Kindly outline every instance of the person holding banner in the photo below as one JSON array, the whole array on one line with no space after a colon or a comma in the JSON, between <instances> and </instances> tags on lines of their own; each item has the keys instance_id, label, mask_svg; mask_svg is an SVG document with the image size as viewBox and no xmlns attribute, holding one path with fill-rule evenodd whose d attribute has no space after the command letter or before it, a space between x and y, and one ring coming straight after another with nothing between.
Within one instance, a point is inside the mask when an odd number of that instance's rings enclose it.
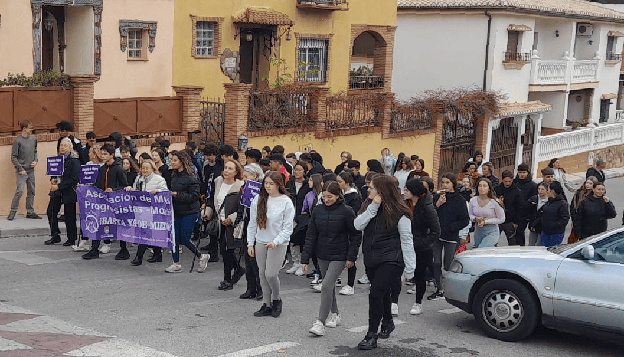
<instances>
[{"instance_id":1,"label":"person holding banner","mask_svg":"<svg viewBox=\"0 0 624 357\"><path fill-rule=\"evenodd\" d=\"M51 178L50 199L47 212L52 236L52 238L44 242L47 245L60 243L60 231L58 227L58 213L62 203L65 207L65 223L67 230L67 241L62 245L67 247L74 245L77 238L76 213L76 207L77 199L76 188L79 181L80 169L80 161L77 155L73 152L72 141L68 138L64 138L60 141L58 154L63 157L63 171L61 177Z\"/></svg>"},{"instance_id":2,"label":"person holding banner","mask_svg":"<svg viewBox=\"0 0 624 357\"><path fill-rule=\"evenodd\" d=\"M223 291L233 289L234 284L244 275L245 269L240 266L236 258L235 250L244 246L243 241L238 237L234 237L234 223L235 222L241 199L241 189L243 185L243 170L240 164L236 161L227 158L224 163L224 168L222 174L215 181L215 192L212 198L214 210L218 215L217 219L221 223L219 231L219 242L224 265L224 279L220 284L218 289Z\"/></svg>"},{"instance_id":3,"label":"person holding banner","mask_svg":"<svg viewBox=\"0 0 624 357\"><path fill-rule=\"evenodd\" d=\"M279 271L282 265L293 229L295 210L285 185L283 175L275 171L268 171L264 179L263 185L258 196L253 200L250 212L250 221L247 232L248 253L252 257L256 257L259 269L260 280L263 292L263 304L259 311L254 313L255 317L271 316L275 318L280 317L282 310L282 301L280 295L280 282L278 276Z\"/></svg>"},{"instance_id":4,"label":"person holding banner","mask_svg":"<svg viewBox=\"0 0 624 357\"><path fill-rule=\"evenodd\" d=\"M100 151L100 157L104 163L99 169L95 187L106 192L111 192L121 190L128 186L126 175L122 167L121 159L115 157L115 147L110 144L104 144ZM104 253L110 251L110 240L104 240L104 246L100 249L100 240L93 240L91 250L81 257L86 260L97 259L100 252ZM130 255L127 249L127 245L125 241L120 241L120 245L121 249L115 257L115 260L125 260L129 259Z\"/></svg>"},{"instance_id":5,"label":"person holding banner","mask_svg":"<svg viewBox=\"0 0 624 357\"><path fill-rule=\"evenodd\" d=\"M196 222L199 218L200 206L200 185L193 172L193 165L190 156L184 151L174 151L170 152L170 162L169 166L172 172L171 187L171 192L173 199L175 238L175 244L172 252L173 264L164 270L169 273L175 273L182 272L182 267L179 261L179 245L183 243L196 257L200 258L198 272L202 272L206 269L210 255L208 254L201 254L190 241Z\"/></svg>"},{"instance_id":6,"label":"person holding banner","mask_svg":"<svg viewBox=\"0 0 624 357\"><path fill-rule=\"evenodd\" d=\"M141 165L141 175L137 177L133 185L125 188L126 191L146 191L155 194L158 192L162 192L169 191L164 178L160 174L154 161L150 159L145 159ZM139 244L135 258L132 260L131 265L136 266L141 265L143 256L148 247L146 244ZM162 262L162 248L153 246L153 256L147 260L149 263Z\"/></svg>"}]
</instances>

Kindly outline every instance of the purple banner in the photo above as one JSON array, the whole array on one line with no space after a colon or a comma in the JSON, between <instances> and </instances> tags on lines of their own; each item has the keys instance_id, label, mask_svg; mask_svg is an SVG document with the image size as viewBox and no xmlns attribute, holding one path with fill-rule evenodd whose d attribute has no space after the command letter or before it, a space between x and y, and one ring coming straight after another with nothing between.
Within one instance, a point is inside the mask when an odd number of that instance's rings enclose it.
<instances>
[{"instance_id":1,"label":"purple banner","mask_svg":"<svg viewBox=\"0 0 624 357\"><path fill-rule=\"evenodd\" d=\"M251 203L254 198L259 194L262 184L262 183L249 180L245 184L241 198L241 204L248 208L251 207Z\"/></svg>"},{"instance_id":2,"label":"purple banner","mask_svg":"<svg viewBox=\"0 0 624 357\"><path fill-rule=\"evenodd\" d=\"M77 190L82 232L85 237L94 240L114 239L129 242L173 249L174 234L172 200L171 192L162 192L154 195L144 191L125 191L105 192L91 186L79 186Z\"/></svg>"},{"instance_id":3,"label":"purple banner","mask_svg":"<svg viewBox=\"0 0 624 357\"><path fill-rule=\"evenodd\" d=\"M56 156L52 157L47 157L47 175L50 176L62 176L64 169L64 157L62 156Z\"/></svg>"},{"instance_id":4,"label":"purple banner","mask_svg":"<svg viewBox=\"0 0 624 357\"><path fill-rule=\"evenodd\" d=\"M83 185L95 185L98 177L100 165L83 165L81 167L79 179L79 183Z\"/></svg>"}]
</instances>

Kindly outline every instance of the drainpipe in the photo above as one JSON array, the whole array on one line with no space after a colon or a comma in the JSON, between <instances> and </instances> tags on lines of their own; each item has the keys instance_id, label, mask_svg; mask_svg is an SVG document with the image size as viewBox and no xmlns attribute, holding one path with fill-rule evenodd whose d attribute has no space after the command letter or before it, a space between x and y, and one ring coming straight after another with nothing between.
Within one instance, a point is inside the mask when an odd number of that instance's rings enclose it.
<instances>
[{"instance_id":1,"label":"drainpipe","mask_svg":"<svg viewBox=\"0 0 624 357\"><path fill-rule=\"evenodd\" d=\"M483 86L482 90L486 92L487 86L486 88L487 82L487 72L489 65L489 54L490 40L491 28L492 18L491 14L487 11L483 12L488 18L487 36L486 40L485 57L485 65L483 79Z\"/></svg>"}]
</instances>

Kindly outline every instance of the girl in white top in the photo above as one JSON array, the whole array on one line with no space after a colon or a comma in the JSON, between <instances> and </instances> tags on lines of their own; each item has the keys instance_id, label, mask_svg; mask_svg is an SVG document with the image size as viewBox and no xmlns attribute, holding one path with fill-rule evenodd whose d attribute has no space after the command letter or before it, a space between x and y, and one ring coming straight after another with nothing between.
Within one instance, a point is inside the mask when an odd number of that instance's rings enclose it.
<instances>
[{"instance_id":1,"label":"girl in white top","mask_svg":"<svg viewBox=\"0 0 624 357\"><path fill-rule=\"evenodd\" d=\"M568 181L565 174L566 171L562 168L559 158L553 158L548 165L548 167L552 168L554 172L554 180L559 182L560 184L571 192L575 193L576 191L571 185Z\"/></svg>"},{"instance_id":2,"label":"girl in white top","mask_svg":"<svg viewBox=\"0 0 624 357\"><path fill-rule=\"evenodd\" d=\"M497 245L500 237L499 229L498 225L504 223L505 219L505 214L503 208L494 196L494 190L491 181L486 178L480 178L477 183L477 196L471 198L469 205L469 214L471 221L476 223L474 238L474 248L493 247Z\"/></svg>"},{"instance_id":3,"label":"girl in white top","mask_svg":"<svg viewBox=\"0 0 624 357\"><path fill-rule=\"evenodd\" d=\"M400 160L399 165L400 163L400 168L394 173L394 177L396 177L399 182L399 186L400 192L404 192L405 184L409 175L413 170L412 162L409 157L405 157Z\"/></svg>"},{"instance_id":4,"label":"girl in white top","mask_svg":"<svg viewBox=\"0 0 624 357\"><path fill-rule=\"evenodd\" d=\"M257 317L268 316L279 317L282 311L282 301L279 294L280 286L278 274L285 256L290 238L293 231L293 223L295 215L295 209L284 183L284 176L277 171L268 171L264 179L263 185L258 196L253 200L250 211L250 219L247 231L248 254L252 257L256 257L263 294L263 304L260 310L253 314Z\"/></svg>"}]
</instances>

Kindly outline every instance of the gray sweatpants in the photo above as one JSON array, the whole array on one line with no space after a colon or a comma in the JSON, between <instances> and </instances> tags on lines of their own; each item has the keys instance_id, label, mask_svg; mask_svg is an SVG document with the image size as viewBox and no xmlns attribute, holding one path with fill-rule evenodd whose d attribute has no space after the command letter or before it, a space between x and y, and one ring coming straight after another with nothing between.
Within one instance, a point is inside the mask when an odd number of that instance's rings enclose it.
<instances>
[{"instance_id":1,"label":"gray sweatpants","mask_svg":"<svg viewBox=\"0 0 624 357\"><path fill-rule=\"evenodd\" d=\"M321 303L319 311L319 320L324 324L330 312L338 314L338 308L336 300L336 296L335 285L338 278L346 266L346 261L329 261L318 259L319 264L323 278L321 293Z\"/></svg>"},{"instance_id":2,"label":"gray sweatpants","mask_svg":"<svg viewBox=\"0 0 624 357\"><path fill-rule=\"evenodd\" d=\"M27 214L35 214L34 207L35 185L35 179L34 169L26 170L27 175L23 176L16 172L16 181L17 185L16 190L11 206L11 212L17 212L21 198L24 192L24 186L26 186L27 195L26 200L26 206Z\"/></svg>"},{"instance_id":3,"label":"gray sweatpants","mask_svg":"<svg viewBox=\"0 0 624 357\"><path fill-rule=\"evenodd\" d=\"M271 306L272 300L280 300L280 283L278 275L287 251L287 245L285 244L277 246L272 250L267 249L266 245L258 242L255 246L255 253L258 266L260 281L263 293L263 301L267 306Z\"/></svg>"}]
</instances>

